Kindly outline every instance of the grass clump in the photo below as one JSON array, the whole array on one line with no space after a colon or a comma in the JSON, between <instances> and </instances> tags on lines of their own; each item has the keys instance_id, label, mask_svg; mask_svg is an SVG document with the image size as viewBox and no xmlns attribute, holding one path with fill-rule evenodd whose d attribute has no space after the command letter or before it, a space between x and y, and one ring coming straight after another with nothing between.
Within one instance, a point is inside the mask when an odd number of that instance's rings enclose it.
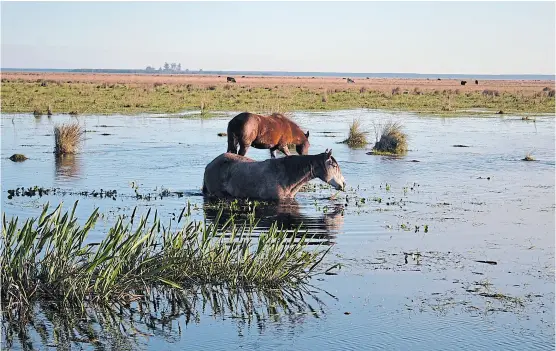
<instances>
[{"instance_id":1,"label":"grass clump","mask_svg":"<svg viewBox=\"0 0 556 351\"><path fill-rule=\"evenodd\" d=\"M532 152L530 152L525 155L525 157L521 160L524 161L535 161L537 160L533 157Z\"/></svg>"},{"instance_id":2,"label":"grass clump","mask_svg":"<svg viewBox=\"0 0 556 351\"><path fill-rule=\"evenodd\" d=\"M14 162L22 162L28 159L25 155L21 154L13 154L9 159Z\"/></svg>"},{"instance_id":3,"label":"grass clump","mask_svg":"<svg viewBox=\"0 0 556 351\"><path fill-rule=\"evenodd\" d=\"M404 154L407 150L407 135L403 131L403 127L401 123L397 122L388 122L382 126L375 125L375 134L376 142L371 152L379 154L390 154L397 155Z\"/></svg>"},{"instance_id":4,"label":"grass clump","mask_svg":"<svg viewBox=\"0 0 556 351\"><path fill-rule=\"evenodd\" d=\"M77 123L69 123L71 124L59 125L54 127L55 144L55 148L54 152L58 155L67 154L73 154L77 152L79 145L83 138L84 131L82 127Z\"/></svg>"},{"instance_id":5,"label":"grass clump","mask_svg":"<svg viewBox=\"0 0 556 351\"><path fill-rule=\"evenodd\" d=\"M361 148L365 147L368 143L366 136L367 132L361 130L361 121L358 119L353 120L349 128L348 138L341 142L347 144L351 148Z\"/></svg>"},{"instance_id":6,"label":"grass clump","mask_svg":"<svg viewBox=\"0 0 556 351\"><path fill-rule=\"evenodd\" d=\"M305 250L309 242L307 234L279 230L275 224L266 232L260 234L256 241L252 240L253 223L236 226L232 218L219 225L220 216L210 225L188 221L179 229L163 226L155 211L153 222L148 225L149 213L136 222L135 209L127 222L120 216L101 242L87 243L87 236L99 217L97 208L81 227L74 216L77 205L76 201L71 212L62 213L62 204L49 214L49 204L45 205L39 217L29 219L19 226L17 217L8 220L3 214L2 237L3 244L0 248L0 259L2 288L0 298L4 311L10 319L22 319L36 301L56 301L57 308L79 307L85 304L128 304L146 295L153 289L175 289L180 291L187 286L206 284L223 285L231 288L250 287L271 289L283 287L294 287L305 280L322 260L329 250ZM178 221L186 217L183 209Z\"/></svg>"}]
</instances>

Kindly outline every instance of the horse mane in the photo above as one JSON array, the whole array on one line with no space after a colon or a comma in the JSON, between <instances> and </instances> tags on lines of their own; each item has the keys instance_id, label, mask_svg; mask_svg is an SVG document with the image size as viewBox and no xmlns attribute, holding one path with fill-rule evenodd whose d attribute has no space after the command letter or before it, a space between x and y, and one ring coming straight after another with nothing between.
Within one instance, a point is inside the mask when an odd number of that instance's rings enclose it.
<instances>
[{"instance_id":1,"label":"horse mane","mask_svg":"<svg viewBox=\"0 0 556 351\"><path fill-rule=\"evenodd\" d=\"M315 168L321 160L324 160L324 154L318 154L316 155L298 155L286 156L277 160L281 160L290 181L297 180L304 175L310 174L314 177L314 170Z\"/></svg>"}]
</instances>

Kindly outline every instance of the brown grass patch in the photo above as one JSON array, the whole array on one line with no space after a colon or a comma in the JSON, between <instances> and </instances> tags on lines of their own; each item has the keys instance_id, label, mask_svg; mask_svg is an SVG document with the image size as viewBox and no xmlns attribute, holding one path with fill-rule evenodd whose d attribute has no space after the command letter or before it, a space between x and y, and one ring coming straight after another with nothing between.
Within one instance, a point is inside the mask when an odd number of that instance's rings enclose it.
<instances>
[{"instance_id":1,"label":"brown grass patch","mask_svg":"<svg viewBox=\"0 0 556 351\"><path fill-rule=\"evenodd\" d=\"M54 127L55 144L55 148L54 152L58 155L65 154L72 154L77 153L80 142L82 141L84 132L82 127L77 123L70 123L68 124L58 125Z\"/></svg>"}]
</instances>

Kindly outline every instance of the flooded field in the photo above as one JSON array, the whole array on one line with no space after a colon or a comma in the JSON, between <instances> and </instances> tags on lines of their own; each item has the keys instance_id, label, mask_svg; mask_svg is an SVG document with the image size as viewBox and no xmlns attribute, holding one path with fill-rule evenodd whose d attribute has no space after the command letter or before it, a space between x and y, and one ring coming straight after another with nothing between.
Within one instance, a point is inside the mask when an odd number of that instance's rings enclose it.
<instances>
[{"instance_id":1,"label":"flooded field","mask_svg":"<svg viewBox=\"0 0 556 351\"><path fill-rule=\"evenodd\" d=\"M97 349L99 341L109 349L263 349L405 349L422 350L458 349L551 350L555 347L554 333L555 125L554 116L522 121L521 117L444 118L361 110L293 114L293 118L310 133L311 155L332 148L349 188L341 194L316 179L287 206L252 204L261 231L276 222L291 229L301 226L317 236L314 241L334 245L322 265L335 268L312 279L309 290L275 293L280 296L256 295L250 291L215 294L198 287L189 291L189 313L161 313L176 306L163 306L154 321L128 315L125 319L141 332L102 330L107 324L99 317L88 322L104 336L100 341L67 339L87 349ZM204 166L226 149L226 138L218 136L234 113L205 119L195 115L81 116L54 115L35 118L31 115L3 114L1 120L2 151L1 156L2 213L22 218L38 217L45 202L55 206L62 202L67 210L78 199L77 217L84 222L97 206L102 216L88 240L99 241L118 216L157 210L164 221L175 220L186 207L193 219L213 221L219 209L200 195ZM346 138L349 124L358 117L374 142L373 124L391 120L402 121L409 138L409 153L401 158L367 155L368 149L352 150L340 142ZM53 155L53 125L75 119L85 126L86 137L80 154L59 159ZM18 350L62 345L51 330L58 328L45 318L44 328L49 336L33 331L30 340L7 345L3 328L2 345ZM223 217L235 215L248 221L253 209L237 213L229 203ZM250 149L247 156L259 160L269 158L269 150ZM16 163L8 159L14 153L26 154L28 160ZM521 161L530 152L536 161ZM235 306L230 300L249 302Z\"/></svg>"}]
</instances>

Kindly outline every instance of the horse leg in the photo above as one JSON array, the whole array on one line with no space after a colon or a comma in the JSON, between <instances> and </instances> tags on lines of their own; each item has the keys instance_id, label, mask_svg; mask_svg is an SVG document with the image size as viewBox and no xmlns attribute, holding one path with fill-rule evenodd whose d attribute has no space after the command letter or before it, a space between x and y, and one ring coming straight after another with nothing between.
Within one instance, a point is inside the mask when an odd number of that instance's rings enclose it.
<instances>
[{"instance_id":1,"label":"horse leg","mask_svg":"<svg viewBox=\"0 0 556 351\"><path fill-rule=\"evenodd\" d=\"M244 156L245 156L246 152L247 154L247 150L248 150L250 145L241 143L242 144L240 144L239 155Z\"/></svg>"},{"instance_id":2,"label":"horse leg","mask_svg":"<svg viewBox=\"0 0 556 351\"><path fill-rule=\"evenodd\" d=\"M237 154L238 150L237 151L238 144L237 137L233 134L235 133L228 133L228 147L227 152Z\"/></svg>"},{"instance_id":3,"label":"horse leg","mask_svg":"<svg viewBox=\"0 0 556 351\"><path fill-rule=\"evenodd\" d=\"M277 150L276 148L271 148L270 151L271 158L276 158L276 154Z\"/></svg>"},{"instance_id":4,"label":"horse leg","mask_svg":"<svg viewBox=\"0 0 556 351\"><path fill-rule=\"evenodd\" d=\"M287 156L290 156L291 155L289 151L289 149L287 145L283 146L281 146L280 145L279 150Z\"/></svg>"}]
</instances>

